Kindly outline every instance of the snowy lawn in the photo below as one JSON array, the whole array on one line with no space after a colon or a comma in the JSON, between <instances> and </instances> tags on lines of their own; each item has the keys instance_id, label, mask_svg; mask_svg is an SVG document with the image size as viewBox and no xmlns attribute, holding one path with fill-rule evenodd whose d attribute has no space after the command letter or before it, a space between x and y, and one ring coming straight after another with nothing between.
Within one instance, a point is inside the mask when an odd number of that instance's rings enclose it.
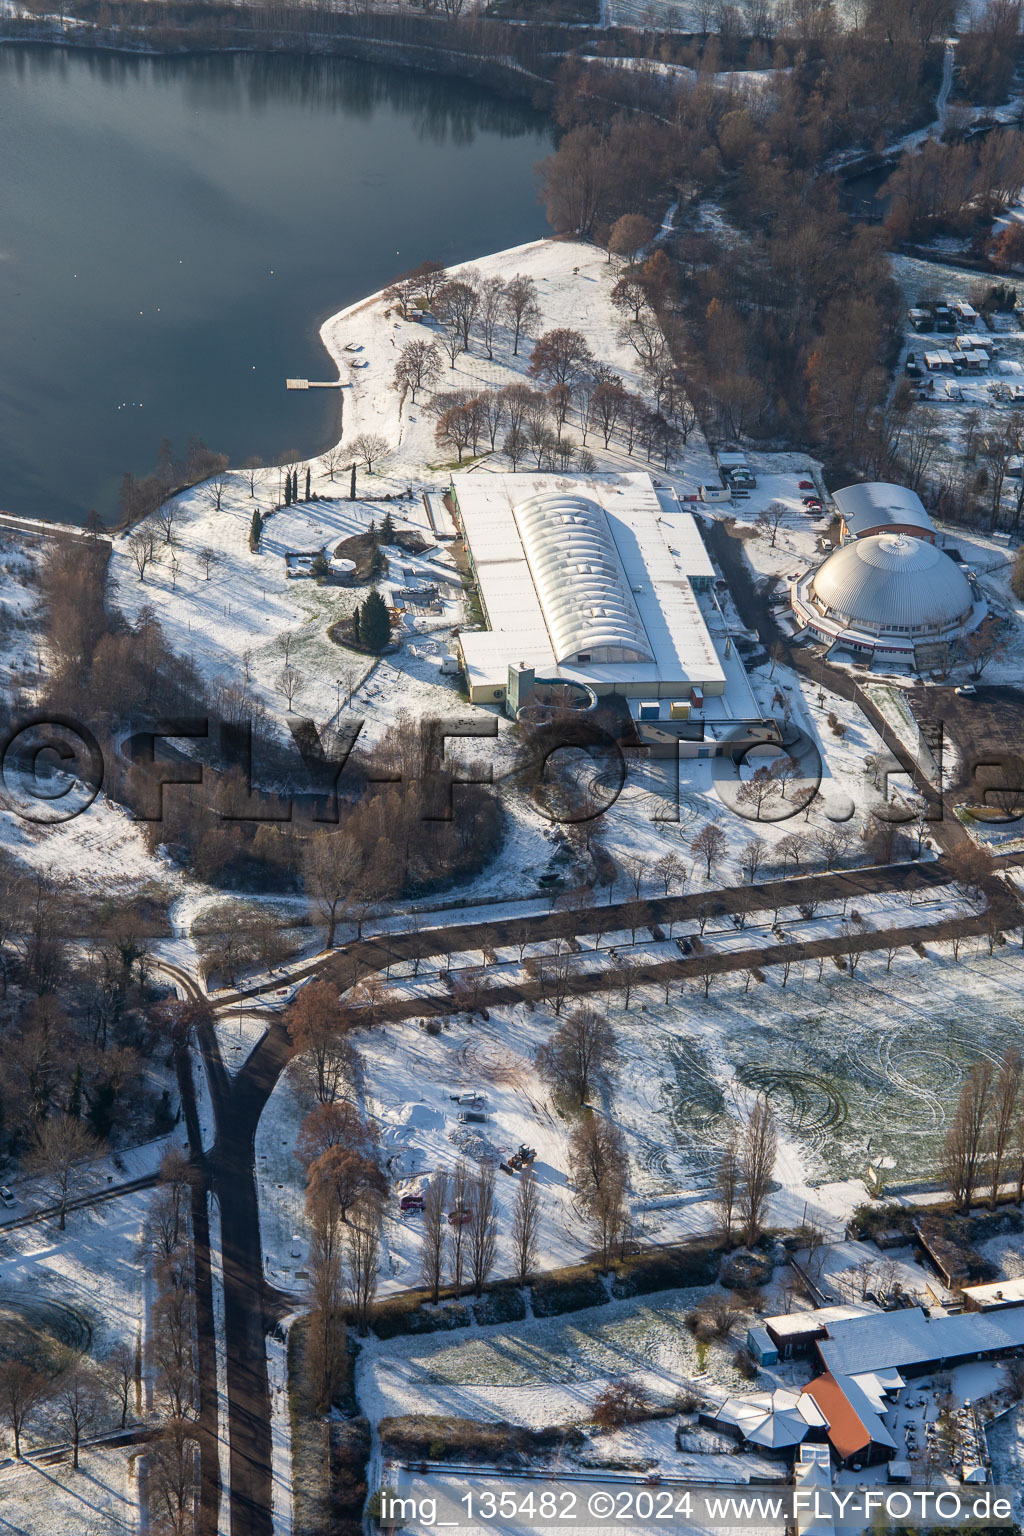
<instances>
[{"instance_id":1,"label":"snowy lawn","mask_svg":"<svg viewBox=\"0 0 1024 1536\"><path fill-rule=\"evenodd\" d=\"M0 1471L0 1529L22 1536L116 1536L120 1533L134 1533L139 1529L137 1479L135 1473L136 1451L85 1448L82 1453L80 1471L73 1472L70 1461L51 1466L32 1464L15 1465Z\"/></svg>"}]
</instances>

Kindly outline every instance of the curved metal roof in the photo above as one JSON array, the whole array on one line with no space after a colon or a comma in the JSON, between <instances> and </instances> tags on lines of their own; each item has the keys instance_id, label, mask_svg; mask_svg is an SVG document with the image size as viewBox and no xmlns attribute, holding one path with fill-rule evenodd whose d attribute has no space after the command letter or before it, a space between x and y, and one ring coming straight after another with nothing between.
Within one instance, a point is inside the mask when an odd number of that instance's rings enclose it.
<instances>
[{"instance_id":1,"label":"curved metal roof","mask_svg":"<svg viewBox=\"0 0 1024 1536\"><path fill-rule=\"evenodd\" d=\"M926 630L946 627L966 618L974 605L972 591L964 572L940 549L912 535L884 533L857 540L838 549L825 560L812 579L811 592L828 613L854 625L861 623L877 629Z\"/></svg>"},{"instance_id":2,"label":"curved metal roof","mask_svg":"<svg viewBox=\"0 0 1024 1536\"><path fill-rule=\"evenodd\" d=\"M582 652L595 662L654 662L653 654L603 508L585 496L558 491L538 494L515 505L513 511L557 662L574 662Z\"/></svg>"},{"instance_id":3,"label":"curved metal roof","mask_svg":"<svg viewBox=\"0 0 1024 1536\"><path fill-rule=\"evenodd\" d=\"M869 529L895 524L921 528L930 532L934 531L934 524L917 493L906 487L884 482L871 482L847 486L834 492L832 499L851 532L857 535Z\"/></svg>"}]
</instances>

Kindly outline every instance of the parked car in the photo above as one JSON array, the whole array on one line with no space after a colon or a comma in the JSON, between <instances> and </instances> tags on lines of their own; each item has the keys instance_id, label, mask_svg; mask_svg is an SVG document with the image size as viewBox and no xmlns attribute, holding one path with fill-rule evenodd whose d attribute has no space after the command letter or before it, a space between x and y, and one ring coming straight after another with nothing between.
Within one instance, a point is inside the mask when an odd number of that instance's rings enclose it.
<instances>
[{"instance_id":1,"label":"parked car","mask_svg":"<svg viewBox=\"0 0 1024 1536\"><path fill-rule=\"evenodd\" d=\"M464 1226L470 1223L472 1219L471 1212L463 1208L456 1208L449 1212L447 1217L448 1223L452 1226Z\"/></svg>"},{"instance_id":2,"label":"parked car","mask_svg":"<svg viewBox=\"0 0 1024 1536\"><path fill-rule=\"evenodd\" d=\"M401 1197L400 1204L400 1210L404 1213L422 1211L425 1207L425 1199L422 1194L414 1193L409 1193Z\"/></svg>"},{"instance_id":3,"label":"parked car","mask_svg":"<svg viewBox=\"0 0 1024 1536\"><path fill-rule=\"evenodd\" d=\"M905 373L908 377L917 378L921 377L921 369L917 361L914 353L908 353L905 363Z\"/></svg>"},{"instance_id":4,"label":"parked car","mask_svg":"<svg viewBox=\"0 0 1024 1536\"><path fill-rule=\"evenodd\" d=\"M805 479L798 481L798 488L802 491L813 491L815 488L813 481Z\"/></svg>"},{"instance_id":5,"label":"parked car","mask_svg":"<svg viewBox=\"0 0 1024 1536\"><path fill-rule=\"evenodd\" d=\"M955 695L961 697L974 698L977 694L977 688L972 684L966 684L955 687L954 691Z\"/></svg>"},{"instance_id":6,"label":"parked car","mask_svg":"<svg viewBox=\"0 0 1024 1536\"><path fill-rule=\"evenodd\" d=\"M477 1090L468 1090L450 1095L451 1101L458 1104L468 1105L474 1107L478 1107L485 1102L485 1095Z\"/></svg>"},{"instance_id":7,"label":"parked car","mask_svg":"<svg viewBox=\"0 0 1024 1536\"><path fill-rule=\"evenodd\" d=\"M486 1114L480 1111L472 1110L460 1112L458 1119L461 1124L478 1124L485 1123L487 1119Z\"/></svg>"},{"instance_id":8,"label":"parked car","mask_svg":"<svg viewBox=\"0 0 1024 1536\"><path fill-rule=\"evenodd\" d=\"M12 1208L17 1202L10 1189L5 1186L0 1186L0 1200L6 1208Z\"/></svg>"}]
</instances>

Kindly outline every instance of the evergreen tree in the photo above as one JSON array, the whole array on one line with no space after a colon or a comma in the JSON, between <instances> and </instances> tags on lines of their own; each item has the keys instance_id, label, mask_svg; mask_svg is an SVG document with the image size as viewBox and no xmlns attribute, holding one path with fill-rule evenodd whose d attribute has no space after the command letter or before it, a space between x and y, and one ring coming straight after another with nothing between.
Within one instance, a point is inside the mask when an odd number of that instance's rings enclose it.
<instances>
[{"instance_id":1,"label":"evergreen tree","mask_svg":"<svg viewBox=\"0 0 1024 1536\"><path fill-rule=\"evenodd\" d=\"M318 584L322 584L330 574L330 565L325 553L321 549L311 562L310 571Z\"/></svg>"},{"instance_id":2,"label":"evergreen tree","mask_svg":"<svg viewBox=\"0 0 1024 1536\"><path fill-rule=\"evenodd\" d=\"M307 465L305 479L305 501L309 502L311 498L311 469Z\"/></svg>"},{"instance_id":3,"label":"evergreen tree","mask_svg":"<svg viewBox=\"0 0 1024 1536\"><path fill-rule=\"evenodd\" d=\"M292 499L293 503L297 503L299 499L298 480L298 471L297 469L292 472Z\"/></svg>"},{"instance_id":4,"label":"evergreen tree","mask_svg":"<svg viewBox=\"0 0 1024 1536\"><path fill-rule=\"evenodd\" d=\"M380 532L380 541L385 544L390 544L394 543L395 537L395 527L390 510L388 508L383 519Z\"/></svg>"},{"instance_id":5,"label":"evergreen tree","mask_svg":"<svg viewBox=\"0 0 1024 1536\"><path fill-rule=\"evenodd\" d=\"M361 616L361 605L357 604L352 615L352 630L353 640L356 644L360 644Z\"/></svg>"},{"instance_id":6,"label":"evergreen tree","mask_svg":"<svg viewBox=\"0 0 1024 1536\"><path fill-rule=\"evenodd\" d=\"M362 605L360 620L360 628L361 642L367 649L378 653L384 650L391 638L391 630L390 619L385 602L377 590L372 589Z\"/></svg>"},{"instance_id":7,"label":"evergreen tree","mask_svg":"<svg viewBox=\"0 0 1024 1536\"><path fill-rule=\"evenodd\" d=\"M350 488L349 499L354 501L356 498L356 464L353 462L351 466L350 475Z\"/></svg>"},{"instance_id":8,"label":"evergreen tree","mask_svg":"<svg viewBox=\"0 0 1024 1536\"><path fill-rule=\"evenodd\" d=\"M250 550L254 552L258 551L262 535L263 527L263 520L258 506L254 511L252 516L249 540Z\"/></svg>"},{"instance_id":9,"label":"evergreen tree","mask_svg":"<svg viewBox=\"0 0 1024 1536\"><path fill-rule=\"evenodd\" d=\"M284 499L284 504L286 507L291 505L291 475L289 471L285 476Z\"/></svg>"}]
</instances>

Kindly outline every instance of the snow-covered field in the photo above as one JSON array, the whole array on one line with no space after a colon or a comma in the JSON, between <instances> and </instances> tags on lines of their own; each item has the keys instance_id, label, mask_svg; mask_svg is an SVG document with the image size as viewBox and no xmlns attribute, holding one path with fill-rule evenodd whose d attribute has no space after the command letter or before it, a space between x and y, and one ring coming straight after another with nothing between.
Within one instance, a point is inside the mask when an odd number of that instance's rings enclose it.
<instances>
[{"instance_id":1,"label":"snow-covered field","mask_svg":"<svg viewBox=\"0 0 1024 1536\"><path fill-rule=\"evenodd\" d=\"M126 1536L139 1531L138 1484L135 1468L138 1453L121 1449L84 1449L79 1472L72 1469L70 1460L49 1466L28 1462L0 1469L0 1529L21 1536Z\"/></svg>"},{"instance_id":2,"label":"snow-covered field","mask_svg":"<svg viewBox=\"0 0 1024 1536\"><path fill-rule=\"evenodd\" d=\"M646 1239L665 1243L708 1231L714 1226L709 1187L728 1121L741 1115L755 1093L767 1092L781 1124L772 1219L790 1227L809 1219L837 1235L853 1208L867 1198L863 1178L870 1163L883 1160L890 1188L937 1176L940 1145L964 1075L980 1055L997 1061L1024 1021L1019 995L1024 956L1014 945L987 954L987 942L971 942L954 962L948 943L926 943L924 959L909 950L865 954L852 979L828 961L819 980L817 961L793 967L785 987L780 969L767 969L762 982L743 973L717 979L707 1000L694 984L636 988L627 1012L618 993L603 999L617 1036L618 1063L605 1105L623 1129L629 1159L632 1213ZM536 1048L557 1023L549 1013L520 1006L492 1009L488 1023L457 1016L432 1036L415 1020L360 1036L360 1097L377 1130L394 1189L381 1269L382 1294L419 1282L419 1217L398 1215L397 1200L464 1155L495 1162L524 1140L535 1147L543 1204L541 1266L573 1263L590 1245L568 1178L568 1126L555 1112L532 1063ZM289 1074L272 1095L257 1137L262 1226L271 1276L288 1289L306 1259L302 1169L292 1154L297 1127L312 1105ZM502 1218L497 1272L510 1273L509 1229L516 1181L502 1175L497 1186ZM487 1095L485 1125L462 1127L450 1094L474 1087ZM908 917L893 901L869 898L858 904L863 923L880 928ZM741 934L712 922L705 936L710 947L764 940L766 933L750 926ZM780 915L787 931L802 936L842 920L837 909L806 922L795 913ZM954 909L948 896L917 901L911 913L923 923ZM638 949L643 956L676 953L667 943ZM499 949L494 960L515 969L512 949ZM427 966L413 986L433 986ZM618 952L629 949L629 935L619 935Z\"/></svg>"},{"instance_id":3,"label":"snow-covered field","mask_svg":"<svg viewBox=\"0 0 1024 1536\"><path fill-rule=\"evenodd\" d=\"M400 1338L381 1344L371 1340L360 1351L356 1382L362 1407L373 1422L390 1415L421 1413L503 1420L532 1427L586 1421L595 1397L609 1378L625 1376L642 1382L655 1398L672 1398L686 1382L698 1378L724 1395L745 1385L730 1359L747 1326L737 1323L732 1342L710 1344L698 1360L698 1345L684 1323L685 1314L709 1292L705 1290L678 1290L624 1301L559 1318L528 1320L515 1325L478 1328L422 1338Z\"/></svg>"}]
</instances>

